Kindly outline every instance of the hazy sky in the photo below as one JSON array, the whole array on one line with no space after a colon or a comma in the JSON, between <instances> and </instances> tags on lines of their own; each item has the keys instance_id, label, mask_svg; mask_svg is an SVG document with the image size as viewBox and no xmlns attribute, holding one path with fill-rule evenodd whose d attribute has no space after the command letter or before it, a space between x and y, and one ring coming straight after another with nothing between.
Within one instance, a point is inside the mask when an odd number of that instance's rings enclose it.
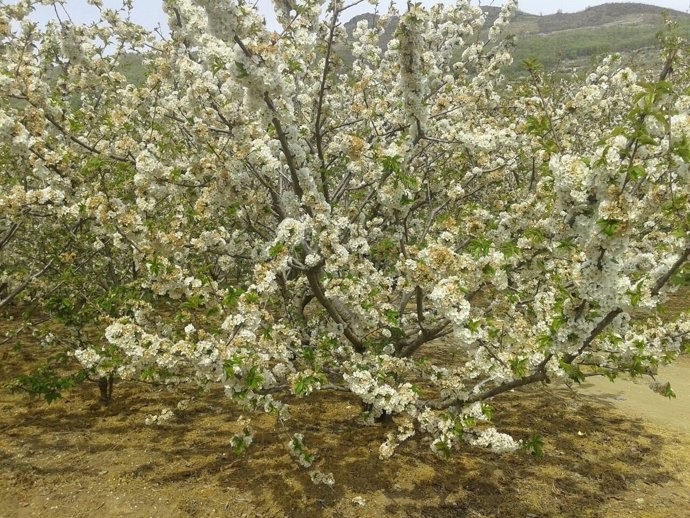
<instances>
[{"instance_id":1,"label":"hazy sky","mask_svg":"<svg viewBox=\"0 0 690 518\"><path fill-rule=\"evenodd\" d=\"M537 14L550 14L560 10L564 12L576 12L591 6L602 4L608 2L593 0L523 0L518 3L521 11ZM166 25L166 18L161 9L161 2L157 0L134 0L134 13L135 21L151 28L159 24ZM96 11L93 7L87 5L84 0L66 0L67 9L74 20L83 21L93 19ZM690 0L648 0L640 3L646 3L686 12L690 12ZM259 8L266 14L270 25L272 17L268 13L272 13L271 0L258 0ZM36 14L36 19L45 20L54 16L52 8L40 7ZM484 0L480 2L474 1L483 5L502 5L503 0ZM105 4L111 7L121 6L121 2L117 0L105 0ZM368 10L364 8L359 11L352 11L348 17ZM425 4L433 4L433 0L423 0ZM400 0L396 0L401 5L406 2Z\"/></svg>"}]
</instances>

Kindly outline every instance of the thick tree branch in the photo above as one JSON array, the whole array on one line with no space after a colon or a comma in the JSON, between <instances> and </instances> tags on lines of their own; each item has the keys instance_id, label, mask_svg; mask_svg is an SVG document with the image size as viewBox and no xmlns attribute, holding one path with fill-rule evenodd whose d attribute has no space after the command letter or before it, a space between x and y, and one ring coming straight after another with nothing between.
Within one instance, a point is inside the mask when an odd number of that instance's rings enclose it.
<instances>
[{"instance_id":1,"label":"thick tree branch","mask_svg":"<svg viewBox=\"0 0 690 518\"><path fill-rule=\"evenodd\" d=\"M0 250L1 252L4 248L14 236L21 225L21 222L14 222L10 224L10 225L7 231L0 241Z\"/></svg>"},{"instance_id":2,"label":"thick tree branch","mask_svg":"<svg viewBox=\"0 0 690 518\"><path fill-rule=\"evenodd\" d=\"M28 276L24 281L8 294L6 298L0 301L0 309L11 303L29 284L42 275L49 269L52 264L54 260L52 258L42 269Z\"/></svg>"},{"instance_id":3,"label":"thick tree branch","mask_svg":"<svg viewBox=\"0 0 690 518\"><path fill-rule=\"evenodd\" d=\"M342 308L338 308L336 303L328 298L323 291L319 277L318 272L313 269L306 274L311 290L321 305L325 308L329 315L335 322L343 327L343 332L354 348L358 352L364 352L365 348L361 339L356 333L347 315L343 313Z\"/></svg>"}]
</instances>

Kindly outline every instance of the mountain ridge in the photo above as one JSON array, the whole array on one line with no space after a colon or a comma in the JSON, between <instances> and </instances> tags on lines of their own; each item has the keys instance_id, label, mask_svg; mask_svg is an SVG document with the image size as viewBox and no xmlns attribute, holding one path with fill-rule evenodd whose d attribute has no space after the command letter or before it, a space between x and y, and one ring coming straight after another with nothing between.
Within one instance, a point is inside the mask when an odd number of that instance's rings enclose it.
<instances>
[{"instance_id":1,"label":"mountain ridge","mask_svg":"<svg viewBox=\"0 0 690 518\"><path fill-rule=\"evenodd\" d=\"M559 12L545 15L518 11L511 24L519 24L526 21L533 22L538 22L538 33L546 34L562 30L572 30L580 28L594 27L618 22L634 15L643 15L662 16L666 14L674 18L690 18L690 14L678 10L637 2L623 2L619 3L606 3L589 7L581 11L570 13ZM369 21L374 17L373 13L363 13L352 18L343 24L350 34L360 20L365 20ZM490 25L497 17L502 8L494 6L480 6L487 15L486 25Z\"/></svg>"},{"instance_id":2,"label":"mountain ridge","mask_svg":"<svg viewBox=\"0 0 690 518\"><path fill-rule=\"evenodd\" d=\"M586 66L599 56L612 53L633 54L658 47L657 35L665 29L665 17L669 18L676 22L679 32L690 40L690 14L675 10L638 2L608 3L590 7L575 13L558 13L542 15L519 11L508 26L505 34L515 36L516 45L513 52L514 62L509 71L513 74L520 73L522 61L535 59L548 68L554 68L564 64L570 67ZM364 20L371 24L374 14L365 13L354 17L343 25L350 36L359 21ZM482 10L487 14L483 31L487 30L499 14L501 7L483 6ZM383 47L392 39L398 19L394 17L386 28L381 43Z\"/></svg>"}]
</instances>

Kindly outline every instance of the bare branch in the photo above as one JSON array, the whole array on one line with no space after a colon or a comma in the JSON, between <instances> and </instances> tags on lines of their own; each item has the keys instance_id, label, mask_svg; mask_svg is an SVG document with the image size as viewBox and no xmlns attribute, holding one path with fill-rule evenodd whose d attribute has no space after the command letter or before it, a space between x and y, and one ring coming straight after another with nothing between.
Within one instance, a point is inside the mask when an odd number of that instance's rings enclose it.
<instances>
[{"instance_id":1,"label":"bare branch","mask_svg":"<svg viewBox=\"0 0 690 518\"><path fill-rule=\"evenodd\" d=\"M5 247L14 236L21 225L21 222L14 222L10 224L10 225L7 231L0 241L0 252Z\"/></svg>"},{"instance_id":2,"label":"bare branch","mask_svg":"<svg viewBox=\"0 0 690 518\"><path fill-rule=\"evenodd\" d=\"M11 303L29 284L42 275L48 270L54 261L52 258L43 268L35 273L30 275L20 284L11 292L10 292L6 298L0 301L0 309Z\"/></svg>"}]
</instances>

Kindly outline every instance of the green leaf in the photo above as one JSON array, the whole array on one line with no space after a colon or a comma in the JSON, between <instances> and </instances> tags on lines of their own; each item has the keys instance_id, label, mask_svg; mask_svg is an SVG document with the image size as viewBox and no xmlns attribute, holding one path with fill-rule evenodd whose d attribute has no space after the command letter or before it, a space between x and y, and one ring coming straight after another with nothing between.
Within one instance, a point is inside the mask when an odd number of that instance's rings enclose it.
<instances>
[{"instance_id":1,"label":"green leaf","mask_svg":"<svg viewBox=\"0 0 690 518\"><path fill-rule=\"evenodd\" d=\"M396 310L388 310L384 313L388 321L392 324L397 324L400 315L398 311Z\"/></svg>"},{"instance_id":2,"label":"green leaf","mask_svg":"<svg viewBox=\"0 0 690 518\"><path fill-rule=\"evenodd\" d=\"M604 234L610 237L615 235L620 225L621 221L617 219L611 218L602 218L597 221L597 223Z\"/></svg>"},{"instance_id":3,"label":"green leaf","mask_svg":"<svg viewBox=\"0 0 690 518\"><path fill-rule=\"evenodd\" d=\"M438 441L434 446L436 452L440 454L443 458L447 459L450 457L451 451L449 444L445 441Z\"/></svg>"},{"instance_id":4,"label":"green leaf","mask_svg":"<svg viewBox=\"0 0 690 518\"><path fill-rule=\"evenodd\" d=\"M646 175L646 171L643 165L638 164L633 166L629 169L628 173L631 179L636 181L642 178Z\"/></svg>"},{"instance_id":5,"label":"green leaf","mask_svg":"<svg viewBox=\"0 0 690 518\"><path fill-rule=\"evenodd\" d=\"M300 61L296 59L290 59L288 62L288 67L291 73L292 72L302 72L302 66Z\"/></svg>"},{"instance_id":6,"label":"green leaf","mask_svg":"<svg viewBox=\"0 0 690 518\"><path fill-rule=\"evenodd\" d=\"M245 78L249 76L249 74L244 64L236 61L235 64L237 71L237 77L240 79Z\"/></svg>"},{"instance_id":7,"label":"green leaf","mask_svg":"<svg viewBox=\"0 0 690 518\"><path fill-rule=\"evenodd\" d=\"M272 246L269 250L269 255L272 259L276 257L285 249L285 245L282 243L276 243L276 244Z\"/></svg>"},{"instance_id":8,"label":"green leaf","mask_svg":"<svg viewBox=\"0 0 690 518\"><path fill-rule=\"evenodd\" d=\"M525 358L521 359L517 358L513 358L510 362L511 369L517 378L521 378L525 377L528 371L528 359Z\"/></svg>"},{"instance_id":9,"label":"green leaf","mask_svg":"<svg viewBox=\"0 0 690 518\"><path fill-rule=\"evenodd\" d=\"M530 58L524 59L521 63L524 68L528 71L537 72L541 71L543 69L543 65L535 58Z\"/></svg>"},{"instance_id":10,"label":"green leaf","mask_svg":"<svg viewBox=\"0 0 690 518\"><path fill-rule=\"evenodd\" d=\"M325 381L325 379L322 375L316 374L314 375L300 376L295 383L294 389L295 395L301 397L309 394L313 392L314 386Z\"/></svg>"},{"instance_id":11,"label":"green leaf","mask_svg":"<svg viewBox=\"0 0 690 518\"><path fill-rule=\"evenodd\" d=\"M244 299L246 303L251 304L258 302L260 298L258 294L251 292L249 293L245 293L244 295Z\"/></svg>"},{"instance_id":12,"label":"green leaf","mask_svg":"<svg viewBox=\"0 0 690 518\"><path fill-rule=\"evenodd\" d=\"M566 374L574 381L579 384L585 381L584 373L580 370L579 366L573 365L561 360L559 364Z\"/></svg>"},{"instance_id":13,"label":"green leaf","mask_svg":"<svg viewBox=\"0 0 690 518\"><path fill-rule=\"evenodd\" d=\"M627 290L625 294L630 296L630 302L632 307L637 307L642 299L642 283L639 283L635 290Z\"/></svg>"},{"instance_id":14,"label":"green leaf","mask_svg":"<svg viewBox=\"0 0 690 518\"><path fill-rule=\"evenodd\" d=\"M181 304L181 308L182 307L186 309L193 310L197 309L201 306L202 302L202 296L199 294L194 294L189 296L186 301Z\"/></svg>"},{"instance_id":15,"label":"green leaf","mask_svg":"<svg viewBox=\"0 0 690 518\"><path fill-rule=\"evenodd\" d=\"M542 458L544 454L544 444L541 435L537 434L524 441L523 445L524 451L538 458Z\"/></svg>"},{"instance_id":16,"label":"green leaf","mask_svg":"<svg viewBox=\"0 0 690 518\"><path fill-rule=\"evenodd\" d=\"M548 117L544 115L540 116L530 116L527 120L525 126L525 132L532 135L539 136L543 136L549 131L550 127L550 123Z\"/></svg>"},{"instance_id":17,"label":"green leaf","mask_svg":"<svg viewBox=\"0 0 690 518\"><path fill-rule=\"evenodd\" d=\"M240 455L247 451L248 445L245 440L245 437L240 435L235 435L231 441L231 446L233 450L236 455Z\"/></svg>"},{"instance_id":18,"label":"green leaf","mask_svg":"<svg viewBox=\"0 0 690 518\"><path fill-rule=\"evenodd\" d=\"M301 355L303 359L312 365L315 363L316 357L316 352L314 347L304 347L301 351Z\"/></svg>"},{"instance_id":19,"label":"green leaf","mask_svg":"<svg viewBox=\"0 0 690 518\"><path fill-rule=\"evenodd\" d=\"M515 242L510 241L501 245L500 251L508 258L512 257L519 254L521 250L520 249Z\"/></svg>"},{"instance_id":20,"label":"green leaf","mask_svg":"<svg viewBox=\"0 0 690 518\"><path fill-rule=\"evenodd\" d=\"M558 243L557 248L563 250L570 251L575 249L576 247L571 238L567 238L557 242Z\"/></svg>"},{"instance_id":21,"label":"green leaf","mask_svg":"<svg viewBox=\"0 0 690 518\"><path fill-rule=\"evenodd\" d=\"M474 333L478 332L479 328L480 328L481 322L480 320L468 320L466 324L467 328Z\"/></svg>"},{"instance_id":22,"label":"green leaf","mask_svg":"<svg viewBox=\"0 0 690 518\"><path fill-rule=\"evenodd\" d=\"M541 349L548 349L552 344L553 346L553 339L551 335L547 334L542 334L544 335L540 335L537 339L537 342L539 345Z\"/></svg>"},{"instance_id":23,"label":"green leaf","mask_svg":"<svg viewBox=\"0 0 690 518\"><path fill-rule=\"evenodd\" d=\"M258 370L258 366L252 366L245 376L245 383L248 388L252 389L257 390L261 388L264 380L263 376Z\"/></svg>"},{"instance_id":24,"label":"green leaf","mask_svg":"<svg viewBox=\"0 0 690 518\"><path fill-rule=\"evenodd\" d=\"M382 159L382 163L384 171L390 173L399 173L401 170L401 165L400 163L401 157L396 155L392 157L388 156L384 156Z\"/></svg>"},{"instance_id":25,"label":"green leaf","mask_svg":"<svg viewBox=\"0 0 690 518\"><path fill-rule=\"evenodd\" d=\"M242 289L238 288L229 287L226 295L224 299L224 305L229 308L235 308L240 297L244 292Z\"/></svg>"},{"instance_id":26,"label":"green leaf","mask_svg":"<svg viewBox=\"0 0 690 518\"><path fill-rule=\"evenodd\" d=\"M81 370L76 373L64 376L59 374L55 368L55 363L40 365L27 375L22 375L15 379L14 384L10 385L14 392L23 391L35 396L42 396L49 404L61 398L63 391L84 382L87 378L88 373L84 370Z\"/></svg>"},{"instance_id":27,"label":"green leaf","mask_svg":"<svg viewBox=\"0 0 690 518\"><path fill-rule=\"evenodd\" d=\"M554 333L557 333L561 328L566 321L566 318L562 315L556 315L550 326L550 330Z\"/></svg>"},{"instance_id":28,"label":"green leaf","mask_svg":"<svg viewBox=\"0 0 690 518\"><path fill-rule=\"evenodd\" d=\"M478 238L471 241L469 245L469 248L472 254L475 259L488 255L490 251L492 245L491 241L485 238Z\"/></svg>"},{"instance_id":29,"label":"green leaf","mask_svg":"<svg viewBox=\"0 0 690 518\"><path fill-rule=\"evenodd\" d=\"M690 163L690 142L685 135L684 135L681 141L674 144L673 149L676 154L682 158L685 163Z\"/></svg>"},{"instance_id":30,"label":"green leaf","mask_svg":"<svg viewBox=\"0 0 690 518\"><path fill-rule=\"evenodd\" d=\"M544 242L545 238L546 238L544 234L541 230L534 228L529 228L524 231L524 236L532 241L533 243L538 244Z\"/></svg>"},{"instance_id":31,"label":"green leaf","mask_svg":"<svg viewBox=\"0 0 690 518\"><path fill-rule=\"evenodd\" d=\"M490 422L493 418L495 411L494 407L489 404L485 403L481 403L481 411Z\"/></svg>"}]
</instances>

